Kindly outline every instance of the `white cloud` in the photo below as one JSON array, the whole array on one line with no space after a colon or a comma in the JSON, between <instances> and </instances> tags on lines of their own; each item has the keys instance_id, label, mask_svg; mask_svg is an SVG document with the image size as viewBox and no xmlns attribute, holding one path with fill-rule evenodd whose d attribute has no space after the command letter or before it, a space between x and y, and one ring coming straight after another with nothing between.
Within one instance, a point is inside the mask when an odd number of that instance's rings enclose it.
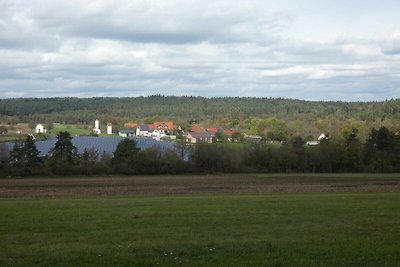
<instances>
[{"instance_id":1,"label":"white cloud","mask_svg":"<svg viewBox=\"0 0 400 267\"><path fill-rule=\"evenodd\" d=\"M327 79L337 77L349 77L364 76L370 73L378 73L380 70L375 69L371 66L365 65L322 65L318 66L294 66L280 69L266 70L261 73L262 76L267 77L275 77L284 76L299 75L303 76L308 79Z\"/></svg>"}]
</instances>

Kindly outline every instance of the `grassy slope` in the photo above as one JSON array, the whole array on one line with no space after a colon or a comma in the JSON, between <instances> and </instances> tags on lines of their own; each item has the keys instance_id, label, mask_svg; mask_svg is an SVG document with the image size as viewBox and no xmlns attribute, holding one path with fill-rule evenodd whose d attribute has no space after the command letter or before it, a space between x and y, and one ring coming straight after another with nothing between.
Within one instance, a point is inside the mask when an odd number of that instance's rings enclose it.
<instances>
[{"instance_id":1,"label":"grassy slope","mask_svg":"<svg viewBox=\"0 0 400 267\"><path fill-rule=\"evenodd\" d=\"M75 125L70 124L66 124L54 123L53 126L52 133L54 133L56 134L63 131L67 131L72 135L88 135L91 133L90 129L87 129L79 128Z\"/></svg>"},{"instance_id":2,"label":"grassy slope","mask_svg":"<svg viewBox=\"0 0 400 267\"><path fill-rule=\"evenodd\" d=\"M66 198L34 200L24 199L3 199L0 203L0 266L7 266L155 266L307 266L397 266L400 262L400 215L399 211L400 193L316 193L312 194L245 194L185 195L165 197L114 197L74 199Z\"/></svg>"}]
</instances>

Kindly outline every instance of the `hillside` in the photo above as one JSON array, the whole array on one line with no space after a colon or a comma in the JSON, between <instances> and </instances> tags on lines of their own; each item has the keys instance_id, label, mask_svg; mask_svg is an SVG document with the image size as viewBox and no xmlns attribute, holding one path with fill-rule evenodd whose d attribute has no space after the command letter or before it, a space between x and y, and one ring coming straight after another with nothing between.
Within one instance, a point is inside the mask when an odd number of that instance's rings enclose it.
<instances>
[{"instance_id":1,"label":"hillside","mask_svg":"<svg viewBox=\"0 0 400 267\"><path fill-rule=\"evenodd\" d=\"M127 121L145 122L147 120L172 120L178 124L187 127L190 122L199 122L207 126L216 125L227 128L236 127L250 130L252 124L264 124L260 120L273 118L284 123L284 128L291 134L314 135L318 132L323 131L334 133L344 127L353 127L360 128L361 134L374 127L386 126L395 130L399 127L400 117L400 99L377 102L318 102L288 99L224 97L224 98L183 97L154 95L147 97L103 98L30 98L0 99L0 120L4 123L25 122L29 123L38 122L57 122L77 124L91 124L94 119L112 122L116 125L121 125Z\"/></svg>"}]
</instances>

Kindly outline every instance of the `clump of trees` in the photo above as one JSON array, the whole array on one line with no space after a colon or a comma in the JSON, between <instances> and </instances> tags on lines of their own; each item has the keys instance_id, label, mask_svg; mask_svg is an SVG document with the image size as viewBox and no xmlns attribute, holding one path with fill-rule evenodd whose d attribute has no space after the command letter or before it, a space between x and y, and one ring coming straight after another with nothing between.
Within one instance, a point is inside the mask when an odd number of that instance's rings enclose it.
<instances>
[{"instance_id":1,"label":"clump of trees","mask_svg":"<svg viewBox=\"0 0 400 267\"><path fill-rule=\"evenodd\" d=\"M95 149L86 149L82 154L78 154L72 143L72 136L67 132L59 132L54 147L47 156L41 157L31 136L27 136L25 140L21 140L15 143L12 151L8 153L4 145L0 145L0 176L69 175L130 174L153 174L203 172L207 173L268 172L273 173L290 172L294 173L347 172L400 172L400 137L385 127L377 129L372 129L366 142L361 142L356 128L345 132L340 138L322 139L318 145L312 146L306 145L305 140L299 136L289 138L279 146L261 142L238 146L229 143L211 144L200 144L193 146L178 142L175 150L161 151L156 148L140 150L134 139L124 139L118 145L112 156L106 153L100 155Z\"/></svg>"}]
</instances>

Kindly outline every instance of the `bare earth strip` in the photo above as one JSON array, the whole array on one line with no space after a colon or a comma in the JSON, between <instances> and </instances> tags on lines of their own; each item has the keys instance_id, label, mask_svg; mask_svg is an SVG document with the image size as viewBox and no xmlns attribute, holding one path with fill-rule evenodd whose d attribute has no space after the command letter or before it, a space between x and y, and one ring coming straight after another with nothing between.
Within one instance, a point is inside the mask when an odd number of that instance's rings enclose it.
<instances>
[{"instance_id":1,"label":"bare earth strip","mask_svg":"<svg viewBox=\"0 0 400 267\"><path fill-rule=\"evenodd\" d=\"M304 174L300 175L242 174L233 174L231 175L171 175L149 176L133 176L87 177L79 178L75 177L59 178L32 178L10 179L0 179L0 198L40 197L85 196L108 196L131 195L159 195L205 193L253 193L276 192L400 192L400 174L346 174L310 175Z\"/></svg>"}]
</instances>

